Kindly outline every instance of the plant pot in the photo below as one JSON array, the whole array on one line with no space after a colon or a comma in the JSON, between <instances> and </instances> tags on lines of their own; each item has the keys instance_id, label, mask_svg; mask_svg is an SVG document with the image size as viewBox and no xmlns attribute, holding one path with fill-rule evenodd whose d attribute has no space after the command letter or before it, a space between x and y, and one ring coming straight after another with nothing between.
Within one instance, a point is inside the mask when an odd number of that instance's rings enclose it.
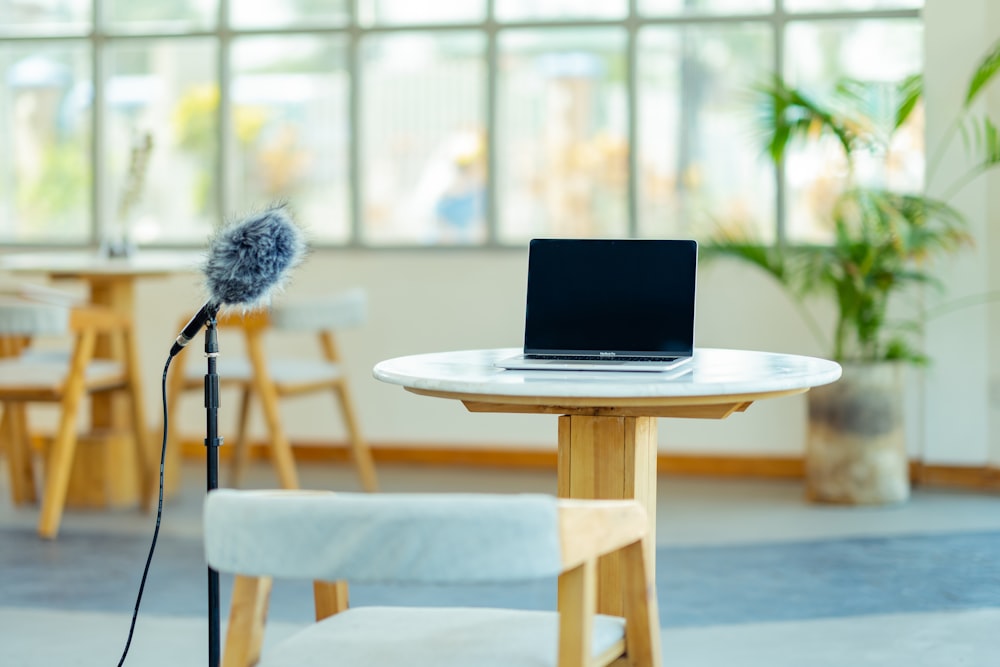
<instances>
[{"instance_id":1,"label":"plant pot","mask_svg":"<svg viewBox=\"0 0 1000 667\"><path fill-rule=\"evenodd\" d=\"M870 505L904 502L908 497L910 489L903 411L903 366L901 362L849 363L841 363L843 371L841 379L834 383L812 389L808 394L809 426L806 455L806 497L812 501L847 504Z\"/></svg>"}]
</instances>

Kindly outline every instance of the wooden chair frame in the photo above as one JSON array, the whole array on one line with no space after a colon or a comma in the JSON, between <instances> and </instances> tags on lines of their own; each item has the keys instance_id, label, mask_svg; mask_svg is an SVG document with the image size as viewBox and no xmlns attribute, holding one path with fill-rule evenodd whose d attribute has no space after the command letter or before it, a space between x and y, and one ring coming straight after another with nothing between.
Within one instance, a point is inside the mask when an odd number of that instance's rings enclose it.
<instances>
[{"instance_id":1,"label":"wooden chair frame","mask_svg":"<svg viewBox=\"0 0 1000 667\"><path fill-rule=\"evenodd\" d=\"M657 604L652 560L654 551L648 541L648 523L644 509L636 501L616 501L560 499L558 503L562 566L558 587L559 636L558 667L661 667L661 652ZM234 581L228 628L221 667L250 667L259 661L263 643L269 598L273 583L272 577L237 574ZM617 552L621 557L626 637L600 656L590 656L593 623L597 601L597 564L600 557ZM348 582L314 581L313 588L316 621L320 621L349 608Z\"/></svg>"},{"instance_id":2,"label":"wooden chair frame","mask_svg":"<svg viewBox=\"0 0 1000 667\"><path fill-rule=\"evenodd\" d=\"M237 427L230 460L230 484L238 487L243 477L248 456L248 429L252 396L259 397L268 431L271 456L282 489L298 489L299 483L292 448L281 419L280 399L324 391L332 392L342 415L350 444L352 458L364 491L375 492L378 488L373 456L359 424L352 395L345 374L327 381L293 383L276 381L270 372L265 345L266 333L273 328L270 316L265 310L250 313L222 314L217 319L217 327L242 331L247 355L252 371L252 379L220 377L220 385L238 387L240 391ZM169 382L168 414L174 415L182 393L202 389L204 382L186 376L184 354L175 361L176 367ZM333 363L342 363L334 332L330 330L316 331L323 360ZM171 436L171 450L176 452L176 436Z\"/></svg>"},{"instance_id":3,"label":"wooden chair frame","mask_svg":"<svg viewBox=\"0 0 1000 667\"><path fill-rule=\"evenodd\" d=\"M55 403L59 405L59 419L55 434L49 447L38 532L41 537L51 539L57 537L65 504L71 470L76 450L79 413L85 396L106 392L120 392L128 398L131 433L136 448L141 507L147 511L153 498L151 450L148 446L143 398L133 326L129 317L106 308L87 306L73 308L70 313L69 328L74 340L63 381L50 385L27 382L22 386L0 387L0 403L3 407L2 432L9 456L12 494L16 504L37 501L32 460L32 449L27 425L26 406L32 403ZM89 381L86 375L87 368L93 359L99 335L115 340L124 354L121 374ZM4 345L4 353L17 354L28 344L25 337L10 337Z\"/></svg>"}]
</instances>

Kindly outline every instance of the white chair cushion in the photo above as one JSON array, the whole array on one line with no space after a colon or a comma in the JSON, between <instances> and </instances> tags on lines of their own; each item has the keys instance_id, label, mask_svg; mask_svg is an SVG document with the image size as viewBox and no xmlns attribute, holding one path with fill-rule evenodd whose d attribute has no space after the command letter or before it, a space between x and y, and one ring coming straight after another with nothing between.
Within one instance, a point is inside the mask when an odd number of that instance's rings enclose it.
<instances>
[{"instance_id":1,"label":"white chair cushion","mask_svg":"<svg viewBox=\"0 0 1000 667\"><path fill-rule=\"evenodd\" d=\"M224 352L216 358L216 369L221 381L229 380L238 381L248 381L252 379L252 367L248 357L228 354ZM185 367L185 376L190 380L202 378L207 371L207 365L204 358L199 356L189 360Z\"/></svg>"},{"instance_id":2,"label":"white chair cushion","mask_svg":"<svg viewBox=\"0 0 1000 667\"><path fill-rule=\"evenodd\" d=\"M70 310L66 306L42 303L7 298L0 300L0 334L7 335L55 335L62 334L68 331Z\"/></svg>"},{"instance_id":3,"label":"white chair cushion","mask_svg":"<svg viewBox=\"0 0 1000 667\"><path fill-rule=\"evenodd\" d=\"M221 489L210 492L205 502L205 545L207 562L218 571L279 577L332 580L345 579L358 582L471 583L522 581L557 576L561 570L557 499L545 494L419 494L309 493L285 491L244 491Z\"/></svg>"},{"instance_id":4,"label":"white chair cushion","mask_svg":"<svg viewBox=\"0 0 1000 667\"><path fill-rule=\"evenodd\" d=\"M555 612L476 608L359 607L342 612L311 626L268 649L259 663L259 667L330 667L337 665L358 667L556 667L558 651L558 616ZM593 654L602 653L624 637L624 619L600 615L595 618L593 633Z\"/></svg>"},{"instance_id":5,"label":"white chair cushion","mask_svg":"<svg viewBox=\"0 0 1000 667\"><path fill-rule=\"evenodd\" d=\"M14 281L4 278L0 278L0 296L25 300L68 307L85 304L85 299L79 294L32 282Z\"/></svg>"},{"instance_id":6,"label":"white chair cushion","mask_svg":"<svg viewBox=\"0 0 1000 667\"><path fill-rule=\"evenodd\" d=\"M268 369L272 379L277 385L323 382L339 379L343 373L341 365L320 360L298 359L268 359ZM249 382L252 378L252 368L249 358L238 355L234 356L223 353L217 359L216 369L221 381L232 381ZM207 368L206 364L189 362L185 368L185 375L189 380L204 377Z\"/></svg>"},{"instance_id":7,"label":"white chair cushion","mask_svg":"<svg viewBox=\"0 0 1000 667\"><path fill-rule=\"evenodd\" d=\"M29 353L23 357L0 359L0 387L9 388L27 388L31 387L46 388L56 387L64 383L68 370L68 355L56 352L48 353ZM119 380L123 375L123 366L116 361L101 359L91 361L86 370L86 380L88 385L96 385Z\"/></svg>"}]
</instances>

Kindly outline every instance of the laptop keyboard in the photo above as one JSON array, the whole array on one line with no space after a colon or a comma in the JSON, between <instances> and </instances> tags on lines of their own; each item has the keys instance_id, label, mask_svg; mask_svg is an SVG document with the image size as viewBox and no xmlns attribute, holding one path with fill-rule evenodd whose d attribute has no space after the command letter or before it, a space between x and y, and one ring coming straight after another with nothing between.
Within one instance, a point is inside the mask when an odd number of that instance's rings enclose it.
<instances>
[{"instance_id":1,"label":"laptop keyboard","mask_svg":"<svg viewBox=\"0 0 1000 667\"><path fill-rule=\"evenodd\" d=\"M641 362L668 362L676 360L678 357L660 357L625 355L617 355L613 357L597 357L590 355L558 355L533 354L525 356L531 359L552 360L581 361L590 361Z\"/></svg>"}]
</instances>

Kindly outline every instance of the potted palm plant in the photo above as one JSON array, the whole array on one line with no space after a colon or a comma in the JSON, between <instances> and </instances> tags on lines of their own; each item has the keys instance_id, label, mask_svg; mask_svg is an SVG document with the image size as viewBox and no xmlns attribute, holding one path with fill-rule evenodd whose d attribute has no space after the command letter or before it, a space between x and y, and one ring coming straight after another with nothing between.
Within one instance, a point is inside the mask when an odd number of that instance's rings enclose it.
<instances>
[{"instance_id":1,"label":"potted palm plant","mask_svg":"<svg viewBox=\"0 0 1000 667\"><path fill-rule=\"evenodd\" d=\"M970 78L963 106L945 138L948 143L961 136L967 149L974 152L973 166L941 191L946 194L938 198L888 187L885 179L871 178L873 160L885 171L894 158L894 140L919 105L923 94L922 78L916 75L891 86L845 80L826 99L813 96L776 77L757 88L762 110L762 127L769 156L778 165L783 165L790 148L797 143L836 145L845 164L844 177L822 215L831 235L829 243L813 245L766 244L755 240L741 230L724 227L702 247L706 257L723 255L749 262L774 277L793 298L810 325L844 369L841 381L809 393L809 434L806 451L806 496L819 501L865 504L903 501L909 494L908 463L902 419L902 369L907 364L925 364L928 360L918 345L922 312L906 302L923 287L936 285L932 270L935 259L958 251L972 242L964 216L947 202L963 185L1000 163L1000 135L989 116L976 113L973 105L1000 68L1000 41L985 56ZM835 313L832 330L824 332L805 305L818 298L831 300ZM864 165L865 177L859 176L859 163Z\"/></svg>"}]
</instances>

